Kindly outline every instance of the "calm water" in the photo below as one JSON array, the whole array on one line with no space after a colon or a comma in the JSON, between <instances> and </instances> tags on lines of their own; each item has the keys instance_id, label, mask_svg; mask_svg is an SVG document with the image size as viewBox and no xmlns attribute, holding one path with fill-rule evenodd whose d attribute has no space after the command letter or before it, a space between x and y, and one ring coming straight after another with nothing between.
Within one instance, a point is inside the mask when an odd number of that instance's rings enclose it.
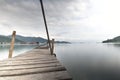
<instances>
[{"instance_id":1,"label":"calm water","mask_svg":"<svg viewBox=\"0 0 120 80\"><path fill-rule=\"evenodd\" d=\"M110 44L94 43L82 43L80 44L57 44L56 47L56 53L58 58L61 62L61 63L65 65L69 73L70 73L74 80L120 80L120 44Z\"/></svg>"},{"instance_id":2,"label":"calm water","mask_svg":"<svg viewBox=\"0 0 120 80\"><path fill-rule=\"evenodd\" d=\"M55 49L55 53L57 54L57 58L60 60L63 65L65 65L69 73L70 73L74 80L120 80L120 44L111 44L93 43L81 43L77 44L56 44ZM23 46L17 45L14 50L13 56L15 56L30 50L36 47L37 46L30 45L32 46L22 45ZM8 57L9 47L10 46L0 46L0 60L6 59Z\"/></svg>"},{"instance_id":3,"label":"calm water","mask_svg":"<svg viewBox=\"0 0 120 80\"><path fill-rule=\"evenodd\" d=\"M30 50L36 47L35 45L16 45L14 49L13 56L16 56L20 54ZM0 60L7 59L8 58L9 50L10 46L6 45L0 45Z\"/></svg>"}]
</instances>

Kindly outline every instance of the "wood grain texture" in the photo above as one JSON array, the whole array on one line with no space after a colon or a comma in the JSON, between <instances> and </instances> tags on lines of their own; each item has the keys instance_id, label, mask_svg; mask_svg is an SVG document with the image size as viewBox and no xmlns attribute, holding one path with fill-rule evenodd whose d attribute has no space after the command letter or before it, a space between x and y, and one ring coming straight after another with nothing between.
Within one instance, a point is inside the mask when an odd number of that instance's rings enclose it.
<instances>
[{"instance_id":1,"label":"wood grain texture","mask_svg":"<svg viewBox=\"0 0 120 80\"><path fill-rule=\"evenodd\" d=\"M52 56L50 52L48 49L40 48L42 47L37 47L37 48L30 51L24 53L12 58L9 58L0 62L0 80L72 80L71 76L70 76L66 70L66 68L60 64L60 63L53 54Z\"/></svg>"}]
</instances>

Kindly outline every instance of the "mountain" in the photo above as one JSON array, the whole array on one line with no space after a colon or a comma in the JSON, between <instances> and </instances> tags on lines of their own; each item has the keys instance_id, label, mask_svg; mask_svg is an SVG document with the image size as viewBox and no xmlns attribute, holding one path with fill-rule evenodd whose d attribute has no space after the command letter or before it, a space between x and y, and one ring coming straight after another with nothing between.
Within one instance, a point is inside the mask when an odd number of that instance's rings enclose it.
<instances>
[{"instance_id":1,"label":"mountain","mask_svg":"<svg viewBox=\"0 0 120 80\"><path fill-rule=\"evenodd\" d=\"M15 40L16 43L35 43L33 42L37 43L35 42L41 42L42 43L47 41L48 40L40 37L27 37L19 35L16 35ZM11 41L12 36L10 35L8 36L0 35L0 42L4 42L7 43L5 42L10 43ZM55 41L55 43L61 43L70 44L70 42L64 41Z\"/></svg>"},{"instance_id":2,"label":"mountain","mask_svg":"<svg viewBox=\"0 0 120 80\"><path fill-rule=\"evenodd\" d=\"M43 38L39 37L27 37L19 35L16 35L16 39L17 39L24 42L46 42L47 40ZM10 37L12 36L7 36Z\"/></svg>"},{"instance_id":3,"label":"mountain","mask_svg":"<svg viewBox=\"0 0 120 80\"><path fill-rule=\"evenodd\" d=\"M16 39L26 42L42 42L42 43L47 41L48 40L40 37L25 37L20 35L16 35ZM55 41L55 43L61 43L70 44L70 42L64 41Z\"/></svg>"},{"instance_id":4,"label":"mountain","mask_svg":"<svg viewBox=\"0 0 120 80\"><path fill-rule=\"evenodd\" d=\"M46 42L47 40L43 38L39 37L25 37L20 35L16 35L16 39L26 42Z\"/></svg>"},{"instance_id":5,"label":"mountain","mask_svg":"<svg viewBox=\"0 0 120 80\"><path fill-rule=\"evenodd\" d=\"M36 42L46 42L47 40L43 38L39 37L25 37L20 35L16 35L16 37L15 42L18 43L31 42L29 43ZM0 35L0 43L4 43L2 42L6 43L10 43L11 41L12 36L11 35L9 36Z\"/></svg>"},{"instance_id":6,"label":"mountain","mask_svg":"<svg viewBox=\"0 0 120 80\"><path fill-rule=\"evenodd\" d=\"M115 43L120 42L120 36L118 36L112 39L108 39L102 42L105 43L110 43L114 42Z\"/></svg>"},{"instance_id":7,"label":"mountain","mask_svg":"<svg viewBox=\"0 0 120 80\"><path fill-rule=\"evenodd\" d=\"M1 35L0 36L0 42L5 42L10 43L11 42L11 38L7 36ZM15 42L23 42L23 41L16 39Z\"/></svg>"}]
</instances>

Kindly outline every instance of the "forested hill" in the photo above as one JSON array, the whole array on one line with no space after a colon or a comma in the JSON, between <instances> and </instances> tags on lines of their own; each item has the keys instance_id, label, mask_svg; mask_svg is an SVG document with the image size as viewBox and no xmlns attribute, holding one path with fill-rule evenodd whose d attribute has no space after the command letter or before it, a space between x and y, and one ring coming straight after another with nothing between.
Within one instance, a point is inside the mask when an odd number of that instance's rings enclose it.
<instances>
[{"instance_id":1,"label":"forested hill","mask_svg":"<svg viewBox=\"0 0 120 80\"><path fill-rule=\"evenodd\" d=\"M15 43L16 42L43 42L48 41L46 39L39 37L25 37L20 35L16 35ZM8 36L0 35L0 42L5 42L10 43L11 41L11 36Z\"/></svg>"},{"instance_id":2,"label":"forested hill","mask_svg":"<svg viewBox=\"0 0 120 80\"><path fill-rule=\"evenodd\" d=\"M120 42L120 36L118 36L112 39L108 39L102 42L105 43L111 43L115 42L113 43Z\"/></svg>"}]
</instances>

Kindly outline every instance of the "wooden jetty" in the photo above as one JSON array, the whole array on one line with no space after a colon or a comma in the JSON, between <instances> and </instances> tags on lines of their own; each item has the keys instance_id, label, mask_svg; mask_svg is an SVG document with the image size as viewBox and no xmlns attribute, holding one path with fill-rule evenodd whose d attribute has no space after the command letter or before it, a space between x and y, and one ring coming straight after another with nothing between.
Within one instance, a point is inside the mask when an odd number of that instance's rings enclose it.
<instances>
[{"instance_id":1,"label":"wooden jetty","mask_svg":"<svg viewBox=\"0 0 120 80\"><path fill-rule=\"evenodd\" d=\"M61 65L59 61L58 61L54 55L51 55L49 50L48 49L44 49L42 48L41 50L41 47L38 47L30 51L24 53L12 58L9 58L0 62L0 80L72 80L71 76L68 74L64 66Z\"/></svg>"},{"instance_id":2,"label":"wooden jetty","mask_svg":"<svg viewBox=\"0 0 120 80\"><path fill-rule=\"evenodd\" d=\"M15 39L16 31L13 31L12 37L11 39L11 43L9 51L8 59L4 60L0 62L0 80L72 80L71 76L67 73L66 68L60 64L60 63L56 58L54 54L54 40L53 38L51 42L50 39L48 30L47 23L47 21L46 20L44 8L42 0L38 0L40 1L43 17L44 22L47 36L48 40L47 39L48 45L47 47L38 47L32 50L25 53L12 58L12 56L14 48Z\"/></svg>"}]
</instances>

